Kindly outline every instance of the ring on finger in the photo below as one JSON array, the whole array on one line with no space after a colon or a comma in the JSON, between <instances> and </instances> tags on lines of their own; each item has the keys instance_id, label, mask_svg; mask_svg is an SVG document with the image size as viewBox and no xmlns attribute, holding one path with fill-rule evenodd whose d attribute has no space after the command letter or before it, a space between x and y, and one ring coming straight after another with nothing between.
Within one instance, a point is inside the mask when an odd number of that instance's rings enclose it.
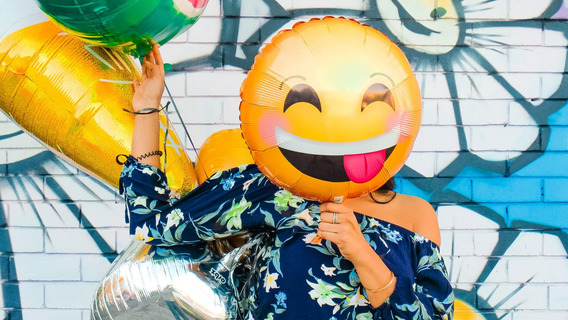
<instances>
[{"instance_id":1,"label":"ring on finger","mask_svg":"<svg viewBox=\"0 0 568 320\"><path fill-rule=\"evenodd\" d=\"M333 212L332 224L337 224L337 218L338 214L337 212Z\"/></svg>"}]
</instances>

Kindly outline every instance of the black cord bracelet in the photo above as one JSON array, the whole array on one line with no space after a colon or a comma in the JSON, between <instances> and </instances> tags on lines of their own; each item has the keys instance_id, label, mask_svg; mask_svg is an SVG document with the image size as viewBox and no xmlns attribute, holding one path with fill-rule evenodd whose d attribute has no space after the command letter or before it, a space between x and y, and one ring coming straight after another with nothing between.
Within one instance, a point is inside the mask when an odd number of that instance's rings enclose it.
<instances>
[{"instance_id":1,"label":"black cord bracelet","mask_svg":"<svg viewBox=\"0 0 568 320\"><path fill-rule=\"evenodd\" d=\"M157 155L158 156L162 156L163 154L163 152L158 150L156 150L144 154L135 158L138 160L142 160L142 159Z\"/></svg>"},{"instance_id":2,"label":"black cord bracelet","mask_svg":"<svg viewBox=\"0 0 568 320\"><path fill-rule=\"evenodd\" d=\"M160 108L144 108L138 111L129 110L124 108L122 110L132 114L139 115L145 115L154 113L159 112L167 108L170 103L169 100L164 107Z\"/></svg>"}]
</instances>

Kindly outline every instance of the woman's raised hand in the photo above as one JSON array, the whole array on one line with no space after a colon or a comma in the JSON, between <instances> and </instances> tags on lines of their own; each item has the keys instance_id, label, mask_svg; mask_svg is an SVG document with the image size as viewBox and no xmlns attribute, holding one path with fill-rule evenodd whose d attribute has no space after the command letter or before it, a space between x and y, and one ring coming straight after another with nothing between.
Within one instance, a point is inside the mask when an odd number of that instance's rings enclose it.
<instances>
[{"instance_id":1,"label":"woman's raised hand","mask_svg":"<svg viewBox=\"0 0 568 320\"><path fill-rule=\"evenodd\" d=\"M320 205L321 219L318 230L317 235L322 238L330 241L336 244L341 252L342 256L354 263L360 258L360 253L365 251L361 250L365 246L369 246L362 233L356 218L352 209L342 204L338 204L330 202L327 202Z\"/></svg>"},{"instance_id":2,"label":"woman's raised hand","mask_svg":"<svg viewBox=\"0 0 568 320\"><path fill-rule=\"evenodd\" d=\"M157 44L153 44L152 51L145 56L142 62L142 70L141 79L138 78L134 79L134 94L132 102L134 111L139 111L145 108L158 108L160 104L164 89L165 83L165 77L164 64Z\"/></svg>"}]
</instances>

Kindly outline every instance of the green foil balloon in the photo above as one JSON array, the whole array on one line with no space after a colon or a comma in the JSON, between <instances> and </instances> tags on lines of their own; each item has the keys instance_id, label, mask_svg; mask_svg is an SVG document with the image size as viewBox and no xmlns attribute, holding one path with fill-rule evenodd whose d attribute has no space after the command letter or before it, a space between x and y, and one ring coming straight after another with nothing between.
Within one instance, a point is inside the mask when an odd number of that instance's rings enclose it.
<instances>
[{"instance_id":1,"label":"green foil balloon","mask_svg":"<svg viewBox=\"0 0 568 320\"><path fill-rule=\"evenodd\" d=\"M204 10L208 0L37 0L42 10L56 23L67 32L92 44L105 46L120 50L137 57L143 56L150 51L153 43L163 44L179 34L185 31L195 23Z\"/></svg>"}]
</instances>

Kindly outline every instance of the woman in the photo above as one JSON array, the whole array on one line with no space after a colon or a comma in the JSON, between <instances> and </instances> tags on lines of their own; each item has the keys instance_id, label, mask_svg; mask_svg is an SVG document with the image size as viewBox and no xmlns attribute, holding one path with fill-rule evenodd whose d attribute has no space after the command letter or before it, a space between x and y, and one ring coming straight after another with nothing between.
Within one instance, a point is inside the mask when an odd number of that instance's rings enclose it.
<instances>
[{"instance_id":1,"label":"woman","mask_svg":"<svg viewBox=\"0 0 568 320\"><path fill-rule=\"evenodd\" d=\"M326 203L320 204L305 200L275 186L253 165L239 167L217 173L181 200L170 201L165 175L159 170L158 133L159 126L157 112L164 87L163 63L158 48L154 46L153 51L143 59L142 81L136 81L133 108L136 115L132 150L121 176L121 189L125 194L132 233L155 245L178 245L214 240L219 236L246 230L252 232L275 231L274 243L266 247L260 258L258 283L252 289L247 317L251 319L431 319L451 319L453 312L453 294L439 250L440 236L434 209L426 202L416 197L400 195L391 190L382 193L377 192L346 200L344 204Z\"/></svg>"}]
</instances>

